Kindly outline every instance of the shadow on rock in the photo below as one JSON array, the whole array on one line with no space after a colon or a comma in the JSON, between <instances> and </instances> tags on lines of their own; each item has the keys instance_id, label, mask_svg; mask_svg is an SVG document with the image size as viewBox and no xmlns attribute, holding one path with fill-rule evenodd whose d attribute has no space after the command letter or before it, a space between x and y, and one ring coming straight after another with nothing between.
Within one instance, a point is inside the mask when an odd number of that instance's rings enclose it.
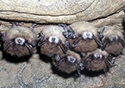
<instances>
[{"instance_id":1,"label":"shadow on rock","mask_svg":"<svg viewBox=\"0 0 125 88\"><path fill-rule=\"evenodd\" d=\"M66 79L68 78L72 78L71 77L75 79L79 77L80 76L77 72L77 71L70 73L70 74L63 72L54 66L53 66L51 62L51 68L53 72L53 74L57 74L57 75L62 77Z\"/></svg>"},{"instance_id":2,"label":"shadow on rock","mask_svg":"<svg viewBox=\"0 0 125 88\"><path fill-rule=\"evenodd\" d=\"M41 54L39 54L40 58L40 60L46 63L50 63L52 61L51 58L45 55Z\"/></svg>"},{"instance_id":3,"label":"shadow on rock","mask_svg":"<svg viewBox=\"0 0 125 88\"><path fill-rule=\"evenodd\" d=\"M9 62L17 64L18 63L25 62L29 62L29 60L32 55L25 56L19 57L15 56L11 56L11 55L4 52L3 53L3 59L4 59Z\"/></svg>"},{"instance_id":4,"label":"shadow on rock","mask_svg":"<svg viewBox=\"0 0 125 88\"><path fill-rule=\"evenodd\" d=\"M86 69L84 69L81 73L81 74L86 76L89 77L94 77L104 74L102 75L106 75L106 72L102 71L104 70L96 71L90 71ZM110 69L107 69L107 73L109 70Z\"/></svg>"}]
</instances>

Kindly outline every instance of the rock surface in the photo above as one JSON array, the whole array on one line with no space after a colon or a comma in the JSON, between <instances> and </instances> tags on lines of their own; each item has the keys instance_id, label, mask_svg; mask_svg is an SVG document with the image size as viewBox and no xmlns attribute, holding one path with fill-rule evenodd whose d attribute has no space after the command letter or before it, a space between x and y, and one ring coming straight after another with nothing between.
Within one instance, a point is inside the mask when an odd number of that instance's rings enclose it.
<instances>
[{"instance_id":1,"label":"rock surface","mask_svg":"<svg viewBox=\"0 0 125 88\"><path fill-rule=\"evenodd\" d=\"M17 0L0 0L0 3L2 3L0 6L0 18L3 19L26 21L31 21L41 23L71 23L75 21L88 20L92 20L98 18L107 16L114 13L120 9L124 6L125 6L125 0L88 0L90 1L84 0Z\"/></svg>"}]
</instances>

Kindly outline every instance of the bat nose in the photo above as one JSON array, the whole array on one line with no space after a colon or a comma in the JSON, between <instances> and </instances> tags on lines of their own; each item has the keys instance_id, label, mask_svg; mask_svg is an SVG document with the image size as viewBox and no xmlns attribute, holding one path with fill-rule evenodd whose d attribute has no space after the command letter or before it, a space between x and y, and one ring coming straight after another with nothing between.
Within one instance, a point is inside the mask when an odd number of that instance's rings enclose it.
<instances>
[{"instance_id":1,"label":"bat nose","mask_svg":"<svg viewBox=\"0 0 125 88\"><path fill-rule=\"evenodd\" d=\"M68 56L67 59L69 62L74 63L75 63L76 60L77 59L71 56Z\"/></svg>"},{"instance_id":2,"label":"bat nose","mask_svg":"<svg viewBox=\"0 0 125 88\"><path fill-rule=\"evenodd\" d=\"M17 40L19 44L23 42L21 41L23 40L19 39Z\"/></svg>"},{"instance_id":3,"label":"bat nose","mask_svg":"<svg viewBox=\"0 0 125 88\"><path fill-rule=\"evenodd\" d=\"M115 37L113 39L114 41L118 41L116 40L119 38Z\"/></svg>"},{"instance_id":4,"label":"bat nose","mask_svg":"<svg viewBox=\"0 0 125 88\"><path fill-rule=\"evenodd\" d=\"M18 44L23 45L25 43L25 39L21 37L18 37L15 39L15 43Z\"/></svg>"},{"instance_id":5,"label":"bat nose","mask_svg":"<svg viewBox=\"0 0 125 88\"><path fill-rule=\"evenodd\" d=\"M52 40L53 42L57 39L53 37Z\"/></svg>"},{"instance_id":6,"label":"bat nose","mask_svg":"<svg viewBox=\"0 0 125 88\"><path fill-rule=\"evenodd\" d=\"M70 58L71 63L72 62L76 60L74 58Z\"/></svg>"},{"instance_id":7,"label":"bat nose","mask_svg":"<svg viewBox=\"0 0 125 88\"><path fill-rule=\"evenodd\" d=\"M90 34L88 33L86 33L86 36L90 36Z\"/></svg>"}]
</instances>

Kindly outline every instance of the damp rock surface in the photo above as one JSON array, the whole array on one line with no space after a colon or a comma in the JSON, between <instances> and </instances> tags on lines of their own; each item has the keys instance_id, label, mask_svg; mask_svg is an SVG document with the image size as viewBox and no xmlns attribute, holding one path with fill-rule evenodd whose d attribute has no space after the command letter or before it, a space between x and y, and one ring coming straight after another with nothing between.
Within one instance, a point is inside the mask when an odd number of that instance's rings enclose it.
<instances>
[{"instance_id":1,"label":"damp rock surface","mask_svg":"<svg viewBox=\"0 0 125 88\"><path fill-rule=\"evenodd\" d=\"M30 21L42 23L72 23L76 21L86 20L84 21L86 21L107 16L117 12L119 10L124 6L125 6L125 0L88 0L90 1L84 0L17 0L0 0L0 3L2 3L0 6L0 18L3 19L26 21Z\"/></svg>"},{"instance_id":2,"label":"damp rock surface","mask_svg":"<svg viewBox=\"0 0 125 88\"><path fill-rule=\"evenodd\" d=\"M38 54L34 54L30 59L28 62L15 63L9 62L4 59L0 61L0 88L115 88L124 88L125 86L125 74L124 76L125 70L125 57L123 56L120 57L116 62L116 66L111 68L106 74L101 73L97 73L93 72L93 73L88 71L88 72L83 71L81 75L78 78L75 74L71 74L69 75L59 71L58 70L53 68L50 62L51 62L50 58L40 56L40 58Z\"/></svg>"}]
</instances>

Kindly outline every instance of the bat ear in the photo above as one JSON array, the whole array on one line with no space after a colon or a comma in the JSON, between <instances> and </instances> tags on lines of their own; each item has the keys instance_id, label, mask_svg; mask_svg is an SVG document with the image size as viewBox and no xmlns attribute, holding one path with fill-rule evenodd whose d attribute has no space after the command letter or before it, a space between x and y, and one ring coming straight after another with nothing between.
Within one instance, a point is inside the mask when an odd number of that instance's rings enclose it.
<instances>
[{"instance_id":1,"label":"bat ear","mask_svg":"<svg viewBox=\"0 0 125 88\"><path fill-rule=\"evenodd\" d=\"M34 23L33 23L30 28L30 29L35 35L34 27L38 24Z\"/></svg>"},{"instance_id":2,"label":"bat ear","mask_svg":"<svg viewBox=\"0 0 125 88\"><path fill-rule=\"evenodd\" d=\"M6 36L7 35L7 31L5 31L4 35L0 30L0 39L1 41L5 41L6 39L5 35Z\"/></svg>"},{"instance_id":3,"label":"bat ear","mask_svg":"<svg viewBox=\"0 0 125 88\"><path fill-rule=\"evenodd\" d=\"M9 22L12 24L11 28L18 26L20 24L17 22Z\"/></svg>"},{"instance_id":4,"label":"bat ear","mask_svg":"<svg viewBox=\"0 0 125 88\"><path fill-rule=\"evenodd\" d=\"M103 36L104 38L103 33L105 29L105 27L101 30L103 31L98 32L99 39L102 40Z\"/></svg>"},{"instance_id":5,"label":"bat ear","mask_svg":"<svg viewBox=\"0 0 125 88\"><path fill-rule=\"evenodd\" d=\"M68 26L65 24L59 24L57 25L63 27L64 31L63 34L66 38L70 39L74 38L73 39L76 37L76 33L75 32L70 25L69 28L71 31L70 33L68 30Z\"/></svg>"}]
</instances>

